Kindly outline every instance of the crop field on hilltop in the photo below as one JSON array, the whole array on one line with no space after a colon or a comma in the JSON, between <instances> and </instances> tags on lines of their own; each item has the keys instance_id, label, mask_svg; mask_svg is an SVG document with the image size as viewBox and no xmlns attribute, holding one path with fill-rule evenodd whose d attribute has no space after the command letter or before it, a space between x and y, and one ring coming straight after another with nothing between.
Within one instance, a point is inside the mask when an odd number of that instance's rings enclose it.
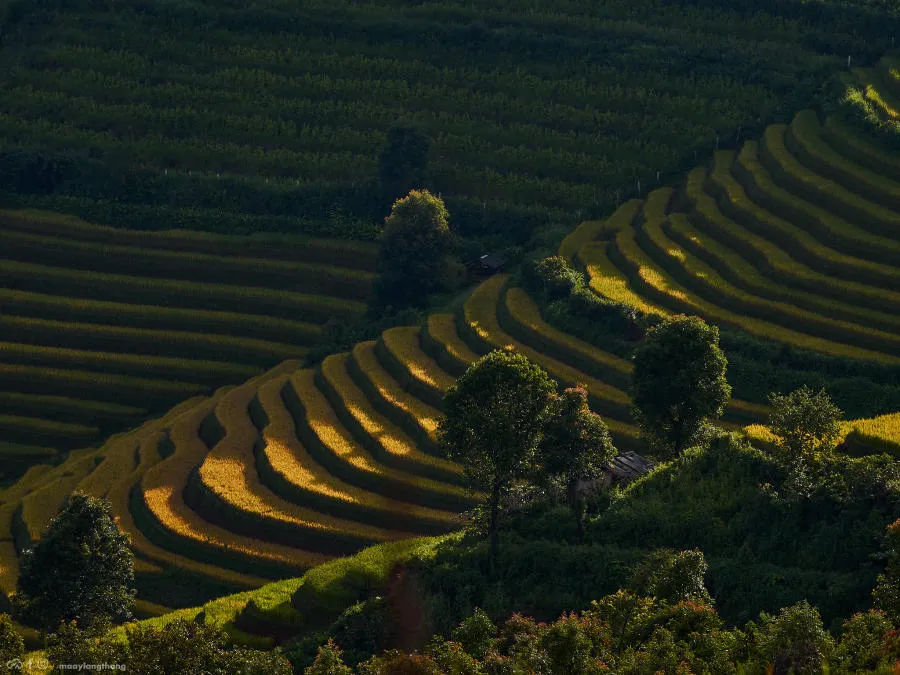
<instances>
[{"instance_id":1,"label":"crop field on hilltop","mask_svg":"<svg viewBox=\"0 0 900 675\"><path fill-rule=\"evenodd\" d=\"M125 430L191 396L207 394L219 385L239 383L288 358L302 358L322 334L322 324L330 318L361 316L374 278L375 249L369 243L293 238L232 237L188 232L141 232L113 229L41 212L1 211L0 216L0 454L7 482L33 462L44 461L73 448L94 447L113 432Z\"/></svg>"},{"instance_id":2,"label":"crop field on hilltop","mask_svg":"<svg viewBox=\"0 0 900 675\"><path fill-rule=\"evenodd\" d=\"M602 214L634 186L672 178L692 151L711 149L719 136L731 138L742 123L744 135L807 102L824 78L851 54L861 66L873 62L895 32L895 22L857 2L771 3L735 9L704 1L671 10L657 2L476 2L472 0L287 3L281 0L255 2L58 0L4 2L0 131L4 138L0 175L7 200L134 228L187 228L225 231L274 230L370 239L390 204L377 190L377 158L388 128L399 118L417 121L433 141L430 188L445 195L457 229L466 234L506 234L523 243L534 228L571 222L572 214Z\"/></svg>"},{"instance_id":3,"label":"crop field on hilltop","mask_svg":"<svg viewBox=\"0 0 900 675\"><path fill-rule=\"evenodd\" d=\"M497 345L513 344L563 383L588 382L594 407L604 413L619 448L641 448L624 392L631 364L550 327L525 291L510 287L508 277L499 275L479 286L456 314L436 314L422 327L389 328L377 341L360 343L350 353L330 355L314 370L290 360L245 383L184 404L161 419L115 437L99 450L74 452L70 460L40 477L40 486L29 484L31 473L0 496L0 507L7 516L5 541L12 542L2 563L7 581L15 578L16 556L61 506L67 493L79 489L109 498L142 564L174 568L220 586L254 587L267 578L290 576L331 557L349 554L370 544L452 531L460 526L459 514L473 505L477 496L465 489L460 466L439 457L434 435L444 391L471 362ZM764 419L766 408L734 400L727 416L732 427ZM144 598L159 603L159 588L146 578L160 573L144 569L139 573L154 595Z\"/></svg>"},{"instance_id":4,"label":"crop field on hilltop","mask_svg":"<svg viewBox=\"0 0 900 675\"><path fill-rule=\"evenodd\" d=\"M842 108L822 121L811 109L796 114L789 123L767 126L759 140L748 140L741 148L716 152L712 163L691 170L679 187L652 190L646 199L626 202L606 221L586 222L564 241L561 252L585 269L593 292L656 314L694 313L724 328L723 340L739 332L764 342L785 344L814 365L819 361L819 377L836 375L838 363L847 364L842 389L852 388L848 378L855 378L857 387L872 387L866 401L848 391L837 392L859 415L895 412L900 371L900 157L849 121ZM884 100L891 75L886 60L867 74L869 100ZM734 380L738 396L750 386L744 365ZM873 88L874 74L881 74L881 90Z\"/></svg>"},{"instance_id":5,"label":"crop field on hilltop","mask_svg":"<svg viewBox=\"0 0 900 675\"><path fill-rule=\"evenodd\" d=\"M480 284L451 311L433 314L420 326L395 327L307 369L294 354L285 354L274 367L258 360L251 379L233 385L209 380L197 396L94 449L74 451L60 467L33 466L20 481L0 493L0 583L6 593L13 592L20 556L75 489L109 499L137 557L139 598L148 613L195 604L227 590L253 589L373 545L453 532L481 495L466 489L461 467L442 458L435 435L444 393L472 362L495 347L511 346L541 366L562 385L586 384L591 407L602 415L619 450L644 450L632 418L628 391L632 362L554 325L541 302L508 274L497 274ZM724 326L876 373L884 368L886 382L900 357L896 343L896 267L889 252L899 239L892 232L892 178L850 160L842 146L866 149L865 138L833 119L822 125L813 113L803 112L789 125L774 125L739 151L718 152L712 167L692 170L678 188L657 188L643 201L631 200L605 222L586 222L562 243L561 252L582 260L594 291L662 314L690 310ZM853 455L898 452L896 415L872 414L845 424L841 449ZM765 444L764 422L770 410L759 398L736 394L720 423ZM250 644L267 636L272 616L254 625L251 617L234 633ZM165 241L189 235L116 232L116 236ZM244 256L221 262L229 272L251 266ZM306 264L273 256L268 272L275 279L282 263ZM294 622L298 599L293 608L281 607L281 619ZM165 260L164 245L139 249ZM129 242L119 240L109 246L125 252ZM292 294L268 289L275 299ZM71 234L67 242L92 242ZM151 290L162 281L147 277ZM208 255L195 243L196 256Z\"/></svg>"}]
</instances>

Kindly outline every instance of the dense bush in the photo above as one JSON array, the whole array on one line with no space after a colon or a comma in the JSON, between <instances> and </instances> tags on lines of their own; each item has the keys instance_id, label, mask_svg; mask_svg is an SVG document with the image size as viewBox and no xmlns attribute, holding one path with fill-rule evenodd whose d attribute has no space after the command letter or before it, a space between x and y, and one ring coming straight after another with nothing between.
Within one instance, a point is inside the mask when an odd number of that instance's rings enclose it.
<instances>
[{"instance_id":1,"label":"dense bush","mask_svg":"<svg viewBox=\"0 0 900 675\"><path fill-rule=\"evenodd\" d=\"M595 507L582 544L577 541L575 526L566 508L539 505L508 519L502 528L497 580L489 580L486 544L477 537L453 539L439 548L435 559L416 564L435 630L444 633L479 606L495 619L519 610L546 621L563 611L584 608L590 600L626 585L631 566L649 550L696 548L704 553L709 566L706 580L724 620L739 625L763 611L772 612L806 598L820 610L827 626L865 608L882 564L873 558L887 525L898 517L898 463L890 458L836 459L820 471L816 489L805 500L782 500L777 493L788 474L774 459L729 435L659 468Z\"/></svg>"},{"instance_id":2,"label":"dense bush","mask_svg":"<svg viewBox=\"0 0 900 675\"><path fill-rule=\"evenodd\" d=\"M7 672L11 672L17 675L21 671L9 663L17 659L21 660L24 653L24 642L22 637L16 630L9 615L7 614L0 614L0 663L8 668Z\"/></svg>"},{"instance_id":3,"label":"dense bush","mask_svg":"<svg viewBox=\"0 0 900 675\"><path fill-rule=\"evenodd\" d=\"M858 614L844 622L837 640L825 630L819 612L804 600L782 608L775 616L764 612L741 628L726 627L703 583L704 559L701 553L669 551L642 562L643 570L657 562L692 559L689 589L678 580L686 575L677 565L656 573L659 588L682 589L665 595L621 589L591 602L582 612L564 612L552 623L540 622L516 612L498 626L479 608L448 633L435 635L419 654L390 650L360 663L358 672L373 675L396 673L451 673L477 675L491 673L544 673L548 675L596 674L612 672L633 675L652 673L712 673L723 675L774 673L812 675L827 671L837 673L890 672L895 663L895 625L877 610ZM320 650L317 662L306 674L343 673L339 650L330 642Z\"/></svg>"},{"instance_id":4,"label":"dense bush","mask_svg":"<svg viewBox=\"0 0 900 675\"><path fill-rule=\"evenodd\" d=\"M156 675L160 673L207 673L211 675L231 675L235 673L264 673L274 675L288 675L292 672L289 662L278 652L267 652L241 648L227 649L228 637L220 628L178 618L161 628L137 625L127 629L127 644L116 641L108 632L100 635L81 630L75 622L61 625L57 631L49 637L47 656L54 668L53 672L65 672L65 664L119 664L129 672L141 675Z\"/></svg>"}]
</instances>

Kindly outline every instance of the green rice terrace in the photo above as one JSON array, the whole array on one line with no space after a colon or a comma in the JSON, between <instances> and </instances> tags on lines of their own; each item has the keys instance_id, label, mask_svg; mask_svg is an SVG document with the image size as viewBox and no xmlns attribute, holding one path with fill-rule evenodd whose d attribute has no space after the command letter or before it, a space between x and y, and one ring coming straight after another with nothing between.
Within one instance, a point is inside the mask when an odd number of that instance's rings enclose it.
<instances>
[{"instance_id":1,"label":"green rice terrace","mask_svg":"<svg viewBox=\"0 0 900 675\"><path fill-rule=\"evenodd\" d=\"M224 384L237 384L286 359L302 358L321 335L323 323L332 317L362 316L374 277L375 249L369 244L345 241L255 237L251 240L190 232L140 232L90 225L76 219L29 211L0 212L0 398L3 402L0 429L3 473L11 476L37 459L50 459L60 452L93 445L113 432L129 428L191 396L206 394Z\"/></svg>"},{"instance_id":2,"label":"green rice terrace","mask_svg":"<svg viewBox=\"0 0 900 675\"><path fill-rule=\"evenodd\" d=\"M889 463L900 458L900 59L890 51L900 12L881 3L768 1L753 9L704 0L681 4L653 2L531 2L314 0L301 6L281 0L0 0L0 601L0 613L9 611L30 551L75 492L106 499L134 554L138 617L159 626L181 617L224 627L235 644L268 649L327 626L365 594L396 592L395 564L438 557L435 586L465 589L434 611L466 608L477 583L454 568L468 515L486 499L437 441L447 392L472 364L497 348L513 348L567 388L582 385L618 451L655 456L637 424L632 398L635 350L648 326L661 318L695 314L720 329L732 393L718 426L730 432L603 496L584 550L561 554L551 512L505 539L507 582L540 585L555 557L597 579L574 578L549 605L523 592L522 609L563 612L598 587L614 593L623 569L657 547L704 548L722 616L734 625L805 596L833 623L870 603L887 518L898 506L846 504L801 518L768 492L779 440L768 427L771 392L825 388L843 413L836 455ZM492 251L509 259L505 269L433 294L419 324L387 327L376 301L385 258L381 223L396 197L381 184L379 151L397 122L413 124L432 141L422 185L446 203L457 256ZM535 282L532 262L557 254L584 283L561 294ZM512 608L499 582L480 596L486 606ZM30 650L45 648L36 632L23 627ZM811 533L791 558L800 521ZM543 528L539 555L522 541Z\"/></svg>"},{"instance_id":3,"label":"green rice terrace","mask_svg":"<svg viewBox=\"0 0 900 675\"><path fill-rule=\"evenodd\" d=\"M3 28L0 131L8 151L0 173L28 175L33 181L7 190L8 202L78 215L93 222L148 229L186 228L227 232L268 230L371 239L389 207L377 191L377 155L388 126L399 118L417 122L434 141L429 171L432 192L444 194L458 231L525 243L533 232L552 223L569 229L573 216L604 213L640 182L677 180L691 151L704 152L743 125L743 134L757 133L766 120L796 109L852 54L870 62L889 45L896 21L848 2L820 7L791 2L750 8L703 2L661 12L654 2L538 3L425 2L261 2L53 0L9 0ZM43 162L32 163L30 153L42 153Z\"/></svg>"},{"instance_id":4,"label":"green rice terrace","mask_svg":"<svg viewBox=\"0 0 900 675\"><path fill-rule=\"evenodd\" d=\"M175 568L226 588L254 588L373 544L454 531L460 527L459 515L479 498L464 487L461 467L442 458L434 439L444 392L472 362L495 347L511 345L564 384L586 383L592 408L602 414L619 449L642 449L630 412L630 362L550 325L536 300L501 273L476 286L454 313L432 313L422 326L396 327L310 368L291 358L240 384L186 400L159 418L114 436L98 449L74 451L60 467L36 466L2 495L2 587L14 591L18 558L75 489L110 499L121 528L130 535L149 602L154 598L153 576ZM657 188L644 201L630 200L605 221L586 221L564 241L560 251L585 265L593 291L655 313L689 312L748 333L828 355L892 365L898 364L897 311L900 307L894 251L900 244L892 225L900 216L891 192L900 188L888 172L858 163L861 152L881 159L880 167L899 161L832 117L823 124L809 111L798 114L790 125L775 125L737 151L719 151L711 166L694 168L678 188ZM895 415L845 424L845 446L858 455L884 450L900 456L897 420ZM722 422L732 430L764 421L768 410L763 402L733 399ZM766 429L751 425L748 434L765 444Z\"/></svg>"}]
</instances>

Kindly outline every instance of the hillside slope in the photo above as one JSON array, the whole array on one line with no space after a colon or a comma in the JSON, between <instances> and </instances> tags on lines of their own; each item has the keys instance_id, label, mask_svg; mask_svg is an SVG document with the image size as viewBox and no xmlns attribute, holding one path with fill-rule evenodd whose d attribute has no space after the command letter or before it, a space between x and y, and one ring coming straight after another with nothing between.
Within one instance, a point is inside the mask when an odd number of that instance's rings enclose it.
<instances>
[{"instance_id":1,"label":"hillside slope","mask_svg":"<svg viewBox=\"0 0 900 675\"><path fill-rule=\"evenodd\" d=\"M236 387L227 387L173 409L164 417L112 438L102 449L76 452L59 468L34 467L19 483L0 494L0 584L7 593L14 591L18 556L76 488L108 498L139 559L141 598L163 603L161 569L180 570L209 585L254 588L373 544L453 531L460 526L459 515L479 498L464 488L462 468L440 457L435 435L443 394L471 362L495 347L514 346L565 385L587 384L592 407L604 416L619 449L641 449L629 408L630 362L549 325L534 298L499 274L477 286L454 313L432 314L422 326L393 328L308 370L291 359ZM825 127L852 139L839 125L820 125L813 114L801 112L790 126L769 127L762 142L748 142L740 154L719 152L713 169L696 168L680 189L658 188L643 203L630 201L605 222L585 222L561 245L564 256L577 255L587 268L594 291L660 313L690 311L770 340L859 361L865 359L887 366L897 363L897 260L892 253L900 238L892 224L900 213L889 206L893 184L883 173L856 165L826 138ZM859 424L853 437L857 453L883 450L898 440L894 418ZM763 405L734 399L729 405L723 423L732 429L763 420L769 410ZM806 153L825 162L814 170Z\"/></svg>"},{"instance_id":2,"label":"hillside slope","mask_svg":"<svg viewBox=\"0 0 900 675\"><path fill-rule=\"evenodd\" d=\"M7 0L0 4L3 38L0 130L6 145L0 156L0 189L18 204L72 213L100 222L150 229L174 227L228 232L265 230L371 239L392 200L378 190L378 155L390 127L398 118L414 121L432 138L431 187L445 195L459 231L527 240L531 230L568 222L575 213L605 213L620 189L658 173L680 171L678 161L751 120L770 120L787 108L801 106L852 51L854 63L869 63L896 35L897 13L863 0L726 5L714 2L559 2L548 0L487 5L469 0L410 2L260 0L252 3L211 1Z\"/></svg>"},{"instance_id":3,"label":"hillside slope","mask_svg":"<svg viewBox=\"0 0 900 675\"><path fill-rule=\"evenodd\" d=\"M361 316L374 279L375 249L371 244L292 237L230 237L187 232L142 232L92 225L74 218L29 211L1 211L0 218L0 455L7 481L32 464L71 449L90 446L191 396L210 393L216 386L239 383L288 358L302 358L321 337L324 322L333 317Z\"/></svg>"},{"instance_id":4,"label":"hillside slope","mask_svg":"<svg viewBox=\"0 0 900 675\"><path fill-rule=\"evenodd\" d=\"M760 338L828 355L895 366L900 362L900 184L875 162L858 163L845 148L852 146L873 156L892 157L833 118L822 125L811 110L798 114L790 125L769 126L761 140L746 142L739 152L717 151L712 167L692 170L680 191L659 187L644 200L625 203L605 224L586 224L566 242L566 250L587 270L592 289L599 294L657 314L689 313Z\"/></svg>"}]
</instances>

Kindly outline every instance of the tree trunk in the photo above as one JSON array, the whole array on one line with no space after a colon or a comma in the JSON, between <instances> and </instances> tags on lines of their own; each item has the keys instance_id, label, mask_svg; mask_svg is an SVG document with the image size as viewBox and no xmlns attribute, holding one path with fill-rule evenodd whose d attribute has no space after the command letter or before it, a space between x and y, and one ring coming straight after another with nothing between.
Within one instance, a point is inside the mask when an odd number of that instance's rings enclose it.
<instances>
[{"instance_id":1,"label":"tree trunk","mask_svg":"<svg viewBox=\"0 0 900 675\"><path fill-rule=\"evenodd\" d=\"M567 488L567 494L570 508L576 521L576 537L579 542L583 540L584 534L584 504L578 490L578 479L573 477L568 479Z\"/></svg>"},{"instance_id":2,"label":"tree trunk","mask_svg":"<svg viewBox=\"0 0 900 675\"><path fill-rule=\"evenodd\" d=\"M674 457L677 458L680 454L684 443L683 438L684 424L682 420L678 419L673 424L673 447Z\"/></svg>"},{"instance_id":3,"label":"tree trunk","mask_svg":"<svg viewBox=\"0 0 900 675\"><path fill-rule=\"evenodd\" d=\"M496 576L496 567L499 550L499 541L498 528L499 512L500 490L501 485L499 479L495 479L493 484L490 502L491 511L489 532L490 548L490 570L492 578Z\"/></svg>"}]
</instances>

